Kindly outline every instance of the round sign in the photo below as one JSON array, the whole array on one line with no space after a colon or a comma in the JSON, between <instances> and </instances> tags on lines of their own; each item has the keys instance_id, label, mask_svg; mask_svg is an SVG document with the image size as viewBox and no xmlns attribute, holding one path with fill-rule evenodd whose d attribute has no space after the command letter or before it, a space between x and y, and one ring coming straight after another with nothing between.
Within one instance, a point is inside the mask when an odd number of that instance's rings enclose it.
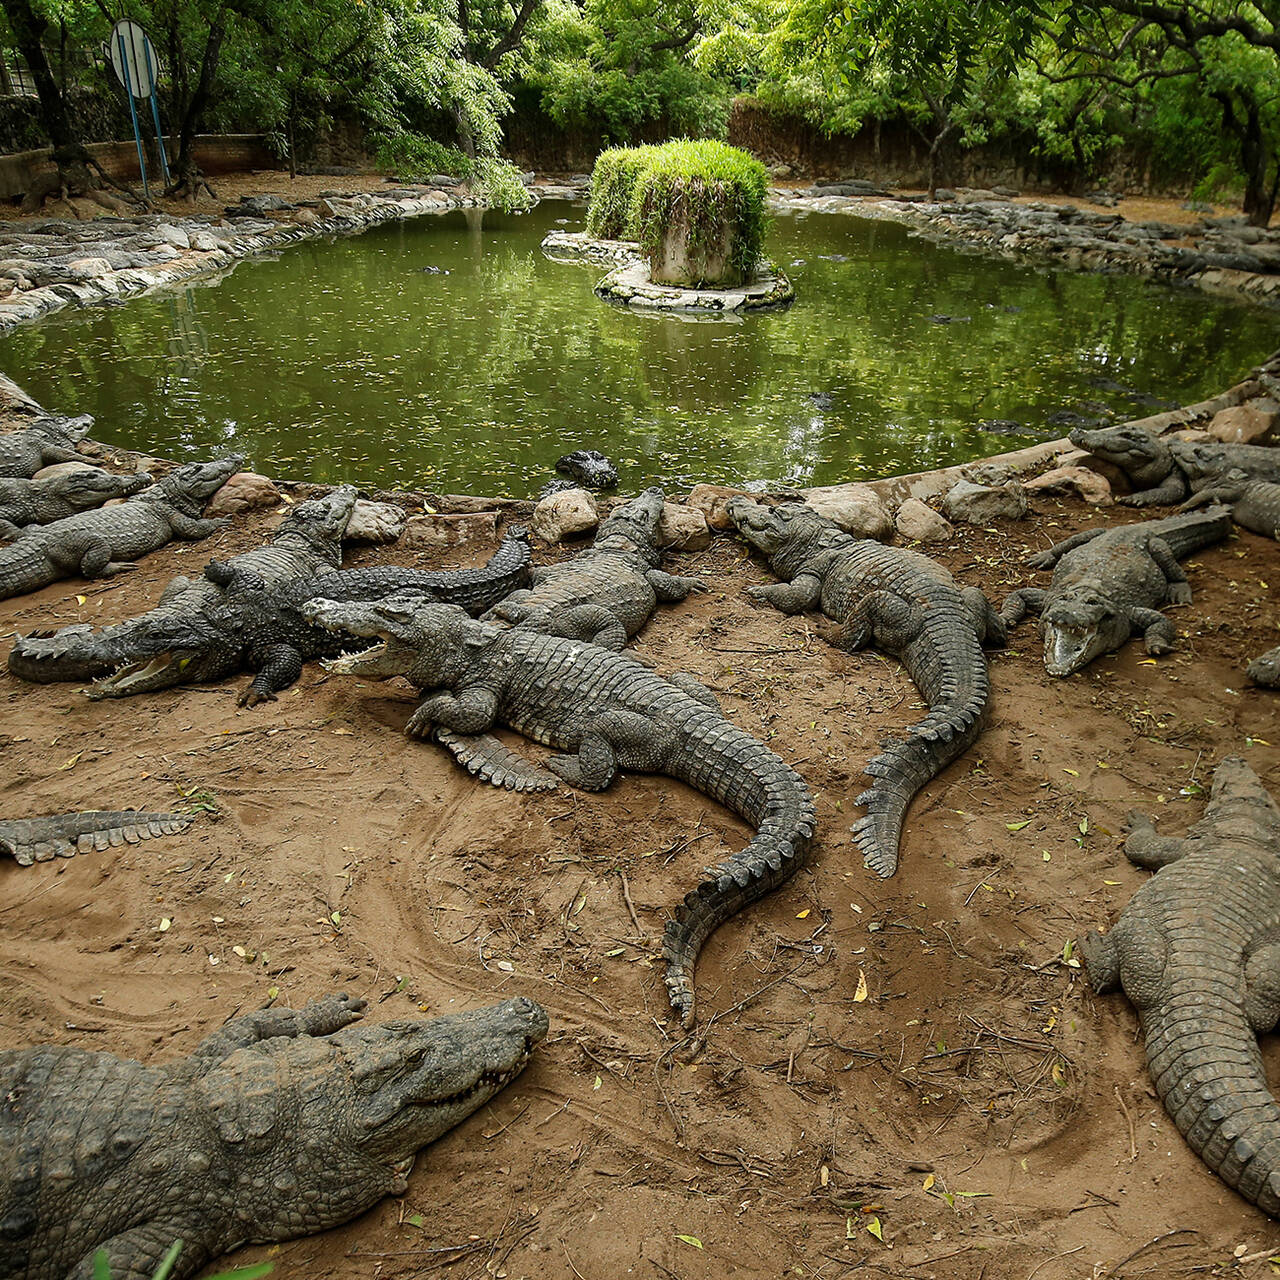
<instances>
[{"instance_id":1,"label":"round sign","mask_svg":"<svg viewBox=\"0 0 1280 1280\"><path fill-rule=\"evenodd\" d=\"M154 49L142 26L129 20L121 20L114 25L105 51L119 80L135 98L146 98L154 92L160 66Z\"/></svg>"}]
</instances>

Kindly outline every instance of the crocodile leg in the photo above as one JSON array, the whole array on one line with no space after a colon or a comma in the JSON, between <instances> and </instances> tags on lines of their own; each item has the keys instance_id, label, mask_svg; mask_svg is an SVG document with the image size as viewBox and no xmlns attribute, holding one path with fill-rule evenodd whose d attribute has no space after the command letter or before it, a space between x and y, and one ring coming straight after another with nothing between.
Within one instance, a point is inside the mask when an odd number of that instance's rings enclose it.
<instances>
[{"instance_id":1,"label":"crocodile leg","mask_svg":"<svg viewBox=\"0 0 1280 1280\"><path fill-rule=\"evenodd\" d=\"M1052 569L1066 553L1086 544L1102 534L1104 529L1094 529L1080 532L1067 538L1045 550L1028 557L1026 563L1033 568L1045 570Z\"/></svg>"},{"instance_id":2,"label":"crocodile leg","mask_svg":"<svg viewBox=\"0 0 1280 1280\"><path fill-rule=\"evenodd\" d=\"M1168 603L1180 605L1192 603L1192 593L1186 574L1173 551L1163 539L1158 537L1150 539L1148 550L1152 558L1165 577L1169 585L1167 596Z\"/></svg>"},{"instance_id":3,"label":"crocodile leg","mask_svg":"<svg viewBox=\"0 0 1280 1280\"><path fill-rule=\"evenodd\" d=\"M821 597L822 581L814 574L800 573L790 583L778 583L747 587L747 594L751 599L768 603L785 614L793 614L815 609Z\"/></svg>"},{"instance_id":4,"label":"crocodile leg","mask_svg":"<svg viewBox=\"0 0 1280 1280\"><path fill-rule=\"evenodd\" d=\"M1132 630L1142 630L1147 653L1153 656L1160 656L1173 651L1176 646L1176 632L1172 622L1157 610L1141 608L1133 608L1130 613Z\"/></svg>"},{"instance_id":5,"label":"crocodile leg","mask_svg":"<svg viewBox=\"0 0 1280 1280\"><path fill-rule=\"evenodd\" d=\"M1153 870L1157 870L1178 860L1187 853L1186 842L1179 838L1160 836L1148 816L1136 812L1128 815L1131 829L1124 846L1125 856L1135 864Z\"/></svg>"},{"instance_id":6,"label":"crocodile leg","mask_svg":"<svg viewBox=\"0 0 1280 1280\"><path fill-rule=\"evenodd\" d=\"M652 569L645 576L653 588L658 600L663 603L675 603L683 601L690 592L705 592L709 590L707 584L700 579L693 577L674 575L658 569Z\"/></svg>"},{"instance_id":7,"label":"crocodile leg","mask_svg":"<svg viewBox=\"0 0 1280 1280\"><path fill-rule=\"evenodd\" d=\"M595 644L619 653L624 647L628 638L626 628L613 612L603 606L587 604L564 608L552 608L546 611L545 619L538 628L546 633Z\"/></svg>"},{"instance_id":8,"label":"crocodile leg","mask_svg":"<svg viewBox=\"0 0 1280 1280\"><path fill-rule=\"evenodd\" d=\"M1007 642L1006 626L1000 615L991 604L982 590L977 587L961 587L961 597L972 619L975 631L981 643L994 647L1004 647Z\"/></svg>"},{"instance_id":9,"label":"crocodile leg","mask_svg":"<svg viewBox=\"0 0 1280 1280\"><path fill-rule=\"evenodd\" d=\"M1122 505L1138 507L1175 504L1181 502L1187 495L1187 485L1183 473L1175 466L1168 476L1156 487L1120 497L1116 500Z\"/></svg>"},{"instance_id":10,"label":"crocodile leg","mask_svg":"<svg viewBox=\"0 0 1280 1280\"><path fill-rule=\"evenodd\" d=\"M1253 951L1245 962L1245 980L1246 986L1245 1011L1253 1031L1263 1033L1271 1031L1280 1019L1280 943L1271 941Z\"/></svg>"},{"instance_id":11,"label":"crocodile leg","mask_svg":"<svg viewBox=\"0 0 1280 1280\"><path fill-rule=\"evenodd\" d=\"M199 1271L214 1255L199 1242L206 1229L205 1225L159 1222L151 1221L118 1234L98 1246L71 1271L66 1280L93 1280L99 1273L94 1260L99 1252L104 1252L107 1260L106 1274L113 1280L148 1280L156 1274L161 1262L176 1241L183 1240L184 1245L173 1265L166 1273L170 1280L183 1280ZM193 1242L190 1247L185 1244L188 1240Z\"/></svg>"},{"instance_id":12,"label":"crocodile leg","mask_svg":"<svg viewBox=\"0 0 1280 1280\"><path fill-rule=\"evenodd\" d=\"M192 1053L192 1058L208 1067L224 1060L237 1050L277 1037L327 1036L362 1017L366 1003L362 998L351 999L345 993L323 997L310 1002L300 1010L265 1008L231 1019L201 1042Z\"/></svg>"},{"instance_id":13,"label":"crocodile leg","mask_svg":"<svg viewBox=\"0 0 1280 1280\"><path fill-rule=\"evenodd\" d=\"M432 728L437 726L463 734L480 734L491 728L495 722L498 705L497 693L489 689L478 685L464 688L455 693L448 691L438 691L427 696L411 715L404 730L410 737L427 738Z\"/></svg>"},{"instance_id":14,"label":"crocodile leg","mask_svg":"<svg viewBox=\"0 0 1280 1280\"><path fill-rule=\"evenodd\" d=\"M1045 605L1047 592L1040 588L1021 588L1009 593L999 611L999 617L1008 630L1020 624L1028 615L1040 613Z\"/></svg>"},{"instance_id":15,"label":"crocodile leg","mask_svg":"<svg viewBox=\"0 0 1280 1280\"><path fill-rule=\"evenodd\" d=\"M200 540L231 525L231 518L218 518L206 519L189 517L174 511L167 514L168 521L175 534L185 540Z\"/></svg>"},{"instance_id":16,"label":"crocodile leg","mask_svg":"<svg viewBox=\"0 0 1280 1280\"><path fill-rule=\"evenodd\" d=\"M722 713L718 698L708 687L688 672L667 672L664 677L669 683L696 700Z\"/></svg>"},{"instance_id":17,"label":"crocodile leg","mask_svg":"<svg viewBox=\"0 0 1280 1280\"><path fill-rule=\"evenodd\" d=\"M253 707L265 701L276 701L277 692L295 683L301 676L303 668L302 654L292 645L281 643L268 646L260 656L260 664L257 674L238 699L238 706Z\"/></svg>"},{"instance_id":18,"label":"crocodile leg","mask_svg":"<svg viewBox=\"0 0 1280 1280\"><path fill-rule=\"evenodd\" d=\"M659 772L670 748L670 738L642 713L614 710L597 715L580 742L577 755L559 755L548 758L547 767L570 784L588 791L605 790L613 780L619 766L650 772Z\"/></svg>"},{"instance_id":19,"label":"crocodile leg","mask_svg":"<svg viewBox=\"0 0 1280 1280\"><path fill-rule=\"evenodd\" d=\"M494 786L518 792L550 791L557 788L558 781L554 774L510 750L497 739L488 734L462 735L437 727L432 732L435 741L446 748L469 773Z\"/></svg>"}]
</instances>

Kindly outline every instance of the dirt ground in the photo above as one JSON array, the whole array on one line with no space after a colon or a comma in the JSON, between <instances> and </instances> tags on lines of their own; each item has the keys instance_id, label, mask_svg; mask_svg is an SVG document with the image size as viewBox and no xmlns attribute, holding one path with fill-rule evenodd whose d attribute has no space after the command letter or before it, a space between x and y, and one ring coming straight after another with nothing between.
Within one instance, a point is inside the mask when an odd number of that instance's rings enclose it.
<instances>
[{"instance_id":1,"label":"dirt ground","mask_svg":"<svg viewBox=\"0 0 1280 1280\"><path fill-rule=\"evenodd\" d=\"M919 717L918 694L894 660L834 652L808 626L747 601L743 587L769 578L732 538L671 561L716 589L658 613L637 647L663 668L692 670L718 693L731 720L764 739L809 780L821 822L810 866L713 935L696 971L701 1017L691 1044L667 1016L658 950L664 916L707 866L746 842L745 825L703 797L665 778L626 776L605 794L516 795L481 787L437 749L402 737L410 689L330 677L313 665L278 704L238 711L236 682L92 704L71 685L34 686L0 676L0 814L17 817L91 807L211 808L186 836L0 872L0 1048L50 1041L161 1061L186 1051L232 1014L341 989L369 999L369 1020L431 1015L527 993L549 1009L552 1030L522 1078L420 1157L408 1191L342 1228L283 1245L240 1250L234 1262L274 1258L278 1276L570 1280L871 1275L946 1280L1280 1274L1280 1228L1231 1192L1189 1152L1153 1094L1127 1002L1093 995L1068 945L1088 927L1112 920L1144 877L1120 853L1126 812L1140 807L1175 834L1200 815L1215 762L1237 752L1280 785L1280 699L1245 685L1241 664L1277 641L1280 547L1245 532L1191 562L1195 604L1173 611L1186 636L1176 655L1154 663L1135 644L1065 681L1046 675L1032 626L992 659L994 711L980 742L923 792L909 812L898 877L883 883L865 870L847 829L878 741ZM0 605L0 635L74 621L109 622L149 606L168 577L258 544L277 517L267 512L196 546L169 546L111 583L68 582ZM1024 522L962 532L939 555L960 578L997 596L1043 577L1021 567L1025 553L1088 525L1133 517L1050 502ZM350 563L405 558L363 550Z\"/></svg>"}]
</instances>

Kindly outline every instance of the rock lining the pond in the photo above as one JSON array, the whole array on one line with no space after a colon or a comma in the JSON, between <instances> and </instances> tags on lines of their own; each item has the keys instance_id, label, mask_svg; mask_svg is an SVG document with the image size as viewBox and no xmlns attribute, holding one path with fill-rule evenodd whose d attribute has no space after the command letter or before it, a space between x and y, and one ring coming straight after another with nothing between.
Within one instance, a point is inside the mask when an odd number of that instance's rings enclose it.
<instances>
[{"instance_id":1,"label":"rock lining the pond","mask_svg":"<svg viewBox=\"0 0 1280 1280\"><path fill-rule=\"evenodd\" d=\"M596 501L587 490L579 487L560 491L542 499L534 509L531 526L534 536L547 543L559 542L589 533L599 525L600 515Z\"/></svg>"}]
</instances>

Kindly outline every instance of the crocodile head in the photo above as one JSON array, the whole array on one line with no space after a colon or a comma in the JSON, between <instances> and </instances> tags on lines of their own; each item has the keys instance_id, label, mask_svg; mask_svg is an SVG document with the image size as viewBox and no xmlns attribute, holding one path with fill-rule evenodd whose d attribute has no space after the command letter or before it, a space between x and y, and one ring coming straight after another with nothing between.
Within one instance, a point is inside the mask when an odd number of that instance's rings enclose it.
<instances>
[{"instance_id":1,"label":"crocodile head","mask_svg":"<svg viewBox=\"0 0 1280 1280\"><path fill-rule=\"evenodd\" d=\"M800 504L767 506L745 497L734 497L726 504L727 513L742 537L755 549L763 553L780 576L791 576L808 556L819 549L832 534L842 537L839 529L811 508Z\"/></svg>"},{"instance_id":2,"label":"crocodile head","mask_svg":"<svg viewBox=\"0 0 1280 1280\"><path fill-rule=\"evenodd\" d=\"M336 565L341 563L341 541L346 532L359 491L352 485L342 485L322 497L302 502L291 508L273 538L273 542L301 541Z\"/></svg>"},{"instance_id":3,"label":"crocodile head","mask_svg":"<svg viewBox=\"0 0 1280 1280\"><path fill-rule=\"evenodd\" d=\"M1066 676L1081 669L1098 657L1119 648L1131 634L1130 617L1111 600L1094 590L1085 588L1053 600L1044 610L1041 621L1044 644L1044 663L1049 675Z\"/></svg>"},{"instance_id":4,"label":"crocodile head","mask_svg":"<svg viewBox=\"0 0 1280 1280\"><path fill-rule=\"evenodd\" d=\"M661 557L656 545L657 528L665 506L663 490L655 486L647 489L635 498L612 511L601 524L593 545L595 550L609 550L641 555L655 567L660 563Z\"/></svg>"},{"instance_id":5,"label":"crocodile head","mask_svg":"<svg viewBox=\"0 0 1280 1280\"><path fill-rule=\"evenodd\" d=\"M162 496L180 506L198 510L243 466L245 460L242 454L232 454L212 460L184 464L162 479L157 487Z\"/></svg>"},{"instance_id":6,"label":"crocodile head","mask_svg":"<svg viewBox=\"0 0 1280 1280\"><path fill-rule=\"evenodd\" d=\"M38 683L89 680L108 673L115 665L109 644L104 644L99 633L89 623L69 625L54 632L36 631L25 635L17 634L7 660L9 672L22 679Z\"/></svg>"},{"instance_id":7,"label":"crocodile head","mask_svg":"<svg viewBox=\"0 0 1280 1280\"><path fill-rule=\"evenodd\" d=\"M577 450L559 458L555 464L555 470L585 488L593 490L603 490L617 488L618 474L614 464L603 454L594 450Z\"/></svg>"},{"instance_id":8,"label":"crocodile head","mask_svg":"<svg viewBox=\"0 0 1280 1280\"><path fill-rule=\"evenodd\" d=\"M1224 472L1214 473L1206 487L1201 488L1178 507L1180 511L1204 507L1215 503L1231 505L1243 498L1247 489L1256 479L1243 470L1233 468ZM1189 480L1194 489L1197 480L1207 475L1196 470L1194 461L1192 467L1186 468Z\"/></svg>"},{"instance_id":9,"label":"crocodile head","mask_svg":"<svg viewBox=\"0 0 1280 1280\"><path fill-rule=\"evenodd\" d=\"M109 499L130 496L153 484L153 477L145 471L129 475L115 474L100 468L72 470L50 481L50 486L60 499L83 511L100 506Z\"/></svg>"},{"instance_id":10,"label":"crocodile head","mask_svg":"<svg viewBox=\"0 0 1280 1280\"><path fill-rule=\"evenodd\" d=\"M429 597L403 591L378 602L336 602L317 597L300 608L304 619L331 632L343 632L362 639L379 641L373 647L322 662L332 672L384 679L402 675L420 688L450 687L464 679L470 665L469 649L486 645L503 631L471 619L459 605L434 603Z\"/></svg>"},{"instance_id":11,"label":"crocodile head","mask_svg":"<svg viewBox=\"0 0 1280 1280\"><path fill-rule=\"evenodd\" d=\"M1070 442L1121 469L1136 488L1157 487L1174 469L1173 455L1168 444L1144 428L1132 425L1119 425L1092 430L1077 428L1069 433Z\"/></svg>"},{"instance_id":12,"label":"crocodile head","mask_svg":"<svg viewBox=\"0 0 1280 1280\"><path fill-rule=\"evenodd\" d=\"M1239 487L1241 493L1250 481L1256 478L1238 468L1232 468L1224 473L1223 464L1227 452L1221 443L1187 443L1180 446L1178 454L1178 465L1185 474L1190 487L1195 491L1207 485ZM1224 498L1229 502L1237 499Z\"/></svg>"},{"instance_id":13,"label":"crocodile head","mask_svg":"<svg viewBox=\"0 0 1280 1280\"><path fill-rule=\"evenodd\" d=\"M62 417L52 416L36 420L26 429L39 433L55 444L75 444L86 437L94 422L92 415L82 415L75 417Z\"/></svg>"},{"instance_id":14,"label":"crocodile head","mask_svg":"<svg viewBox=\"0 0 1280 1280\"><path fill-rule=\"evenodd\" d=\"M401 1021L347 1027L325 1038L345 1062L346 1070L329 1071L315 1087L329 1100L322 1112L333 1126L325 1140L359 1150L366 1159L390 1167L402 1178L408 1171L419 1148L447 1132L495 1095L526 1066L534 1046L546 1036L549 1018L541 1006L523 996L484 1008L420 1021ZM343 1181L350 1176L350 1159L337 1159L326 1175L327 1161L317 1155L314 1179Z\"/></svg>"}]
</instances>

